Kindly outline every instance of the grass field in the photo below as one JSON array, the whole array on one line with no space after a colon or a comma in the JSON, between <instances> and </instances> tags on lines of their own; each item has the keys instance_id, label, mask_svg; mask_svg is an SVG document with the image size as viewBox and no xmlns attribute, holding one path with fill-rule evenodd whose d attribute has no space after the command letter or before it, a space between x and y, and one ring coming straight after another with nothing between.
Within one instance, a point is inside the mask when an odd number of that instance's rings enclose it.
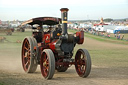
<instances>
[{"instance_id":1,"label":"grass field","mask_svg":"<svg viewBox=\"0 0 128 85\"><path fill-rule=\"evenodd\" d=\"M7 35L4 33L0 33L1 38L2 36L7 38L5 39L8 40L10 42L15 42L19 40L20 41L21 41L25 38L23 37L30 36L33 34L31 32L27 31L25 32L13 32L11 36ZM6 40L5 42L7 42Z\"/></svg>"}]
</instances>

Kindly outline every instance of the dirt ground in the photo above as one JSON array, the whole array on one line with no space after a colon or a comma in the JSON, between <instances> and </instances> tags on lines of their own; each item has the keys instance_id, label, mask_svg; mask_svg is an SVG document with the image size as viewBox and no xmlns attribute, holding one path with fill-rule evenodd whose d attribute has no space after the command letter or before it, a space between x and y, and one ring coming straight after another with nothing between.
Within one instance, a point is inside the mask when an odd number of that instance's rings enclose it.
<instances>
[{"instance_id":1,"label":"dirt ground","mask_svg":"<svg viewBox=\"0 0 128 85\"><path fill-rule=\"evenodd\" d=\"M24 72L21 65L21 61L20 52L22 50L17 50L17 52L10 51L10 53L6 52L7 51L2 51L2 53L0 55L0 85L58 85L56 84L61 85L128 85L128 68L124 67L118 68L118 67L113 68L109 67L97 66L93 63L92 65L92 69L90 75L86 78L82 78L78 76L75 70L75 67L73 66L70 67L67 71L63 73L55 72L53 79L49 80L45 80L42 76L40 71L40 67L38 65L38 68L36 72L32 74L28 74ZM84 48L85 47L88 49L92 48L97 49L95 48L103 49L103 48L107 49L111 49L112 47L117 48L123 48L128 49L128 45L123 45L108 43L97 41L92 39L86 38L85 41L84 45L80 46L80 47Z\"/></svg>"}]
</instances>

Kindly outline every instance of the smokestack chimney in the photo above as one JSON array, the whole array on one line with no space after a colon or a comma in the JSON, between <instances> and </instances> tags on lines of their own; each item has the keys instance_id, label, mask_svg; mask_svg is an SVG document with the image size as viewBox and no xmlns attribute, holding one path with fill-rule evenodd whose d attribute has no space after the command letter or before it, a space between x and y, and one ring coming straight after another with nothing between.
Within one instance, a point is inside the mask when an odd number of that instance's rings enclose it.
<instances>
[{"instance_id":1,"label":"smokestack chimney","mask_svg":"<svg viewBox=\"0 0 128 85\"><path fill-rule=\"evenodd\" d=\"M62 33L63 35L67 34L67 23L68 21L67 22L68 18L67 20L68 15L66 14L68 14L68 10L70 9L66 8L62 8L60 9L61 13L62 25Z\"/></svg>"}]
</instances>

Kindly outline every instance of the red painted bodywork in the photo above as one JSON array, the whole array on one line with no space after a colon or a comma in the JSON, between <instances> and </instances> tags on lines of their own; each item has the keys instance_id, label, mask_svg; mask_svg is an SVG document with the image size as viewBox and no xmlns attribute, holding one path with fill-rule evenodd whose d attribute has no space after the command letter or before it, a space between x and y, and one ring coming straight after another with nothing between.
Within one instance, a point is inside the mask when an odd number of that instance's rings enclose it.
<instances>
[{"instance_id":1,"label":"red painted bodywork","mask_svg":"<svg viewBox=\"0 0 128 85\"><path fill-rule=\"evenodd\" d=\"M50 33L46 33L45 35L44 33L43 42L45 43L42 43L42 47L46 46L44 47L49 48L54 52L55 52L55 45L58 39L52 40L51 40L50 36L51 38Z\"/></svg>"},{"instance_id":2,"label":"red painted bodywork","mask_svg":"<svg viewBox=\"0 0 128 85\"><path fill-rule=\"evenodd\" d=\"M55 51L55 45L58 39L57 40L53 40L50 44L49 42L49 47L54 53Z\"/></svg>"},{"instance_id":3,"label":"red painted bodywork","mask_svg":"<svg viewBox=\"0 0 128 85\"><path fill-rule=\"evenodd\" d=\"M81 32L76 32L76 37L79 37L79 41L76 43L80 44L83 44L84 40L84 31L79 31Z\"/></svg>"},{"instance_id":4,"label":"red painted bodywork","mask_svg":"<svg viewBox=\"0 0 128 85\"><path fill-rule=\"evenodd\" d=\"M46 44L49 43L50 43L50 34L44 34L43 40Z\"/></svg>"}]
</instances>

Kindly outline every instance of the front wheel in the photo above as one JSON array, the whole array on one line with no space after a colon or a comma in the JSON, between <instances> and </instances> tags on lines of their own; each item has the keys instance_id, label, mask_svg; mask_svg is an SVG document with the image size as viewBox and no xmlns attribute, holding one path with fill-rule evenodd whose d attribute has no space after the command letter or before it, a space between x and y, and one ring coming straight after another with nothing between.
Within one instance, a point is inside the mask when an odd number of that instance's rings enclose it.
<instances>
[{"instance_id":1,"label":"front wheel","mask_svg":"<svg viewBox=\"0 0 128 85\"><path fill-rule=\"evenodd\" d=\"M41 60L40 64L41 72L44 78L47 79L51 79L53 76L55 72L55 60L54 55L52 51L53 50L48 49L44 49L41 55Z\"/></svg>"},{"instance_id":2,"label":"front wheel","mask_svg":"<svg viewBox=\"0 0 128 85\"><path fill-rule=\"evenodd\" d=\"M91 58L88 51L85 49L79 49L76 54L75 57L75 65L76 71L80 77L84 77L83 78L88 76L90 74L91 68Z\"/></svg>"}]
</instances>

